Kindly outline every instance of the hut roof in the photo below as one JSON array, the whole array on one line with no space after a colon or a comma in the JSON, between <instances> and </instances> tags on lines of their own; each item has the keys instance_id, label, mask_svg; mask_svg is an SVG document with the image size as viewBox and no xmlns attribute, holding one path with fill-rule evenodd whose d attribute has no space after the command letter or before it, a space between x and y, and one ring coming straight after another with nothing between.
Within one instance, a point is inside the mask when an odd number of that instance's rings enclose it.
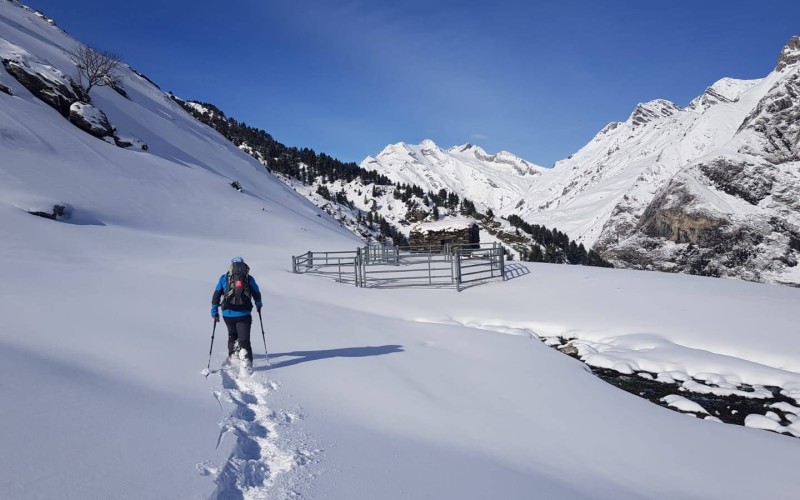
<instances>
[{"instance_id":1,"label":"hut roof","mask_svg":"<svg viewBox=\"0 0 800 500\"><path fill-rule=\"evenodd\" d=\"M448 231L455 231L467 229L477 224L476 220L470 217L454 217L432 222L425 222L415 225L412 229L412 231L422 233Z\"/></svg>"}]
</instances>

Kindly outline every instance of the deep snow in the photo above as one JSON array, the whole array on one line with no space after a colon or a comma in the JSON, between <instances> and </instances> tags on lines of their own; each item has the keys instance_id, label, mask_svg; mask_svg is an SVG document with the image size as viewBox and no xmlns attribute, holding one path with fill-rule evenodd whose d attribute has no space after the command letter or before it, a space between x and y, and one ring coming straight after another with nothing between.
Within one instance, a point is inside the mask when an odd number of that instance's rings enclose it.
<instances>
[{"instance_id":1,"label":"deep snow","mask_svg":"<svg viewBox=\"0 0 800 500\"><path fill-rule=\"evenodd\" d=\"M0 94L0 273L7 283L0 292L0 426L0 491L5 498L207 498L416 498L794 498L800 441L773 433L690 418L618 390L589 374L584 365L550 349L535 336L566 336L597 345L629 342L631 362L670 359L687 370L738 376L744 383L760 383L780 372L786 386L800 373L797 289L675 275L566 266L514 264L517 278L466 290L369 290L290 273L290 255L310 250L352 249L358 241L337 223L265 172L260 164L193 119L148 82L126 70L124 81L130 102L109 89L93 89L94 102L117 128L148 143L148 152L124 150L83 133L0 71L0 79L15 95ZM265 293L264 320L272 367L266 370L259 328L254 325L255 373L247 379L220 370L226 334L217 328L211 376L204 378L212 324L208 309L214 282L233 255L244 255ZM63 32L13 3L0 2L0 36L67 73L71 69L63 50L73 43ZM59 223L30 215L25 210L49 210L55 202L69 205L71 217ZM242 183L242 194L228 186L233 179Z\"/></svg>"}]
</instances>

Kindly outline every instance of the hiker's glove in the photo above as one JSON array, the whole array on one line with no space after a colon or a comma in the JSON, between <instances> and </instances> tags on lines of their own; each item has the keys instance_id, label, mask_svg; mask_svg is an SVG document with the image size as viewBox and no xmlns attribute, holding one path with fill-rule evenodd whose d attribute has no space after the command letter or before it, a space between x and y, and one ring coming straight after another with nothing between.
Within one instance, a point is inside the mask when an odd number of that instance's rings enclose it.
<instances>
[{"instance_id":1,"label":"hiker's glove","mask_svg":"<svg viewBox=\"0 0 800 500\"><path fill-rule=\"evenodd\" d=\"M261 313L262 305L257 305L257 312L260 314Z\"/></svg>"}]
</instances>

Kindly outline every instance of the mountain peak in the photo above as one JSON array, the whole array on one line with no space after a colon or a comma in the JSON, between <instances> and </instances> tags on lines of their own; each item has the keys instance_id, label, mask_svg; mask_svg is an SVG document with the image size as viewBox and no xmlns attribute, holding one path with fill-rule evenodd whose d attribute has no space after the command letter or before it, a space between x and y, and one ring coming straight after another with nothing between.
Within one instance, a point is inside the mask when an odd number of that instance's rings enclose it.
<instances>
[{"instance_id":1,"label":"mountain peak","mask_svg":"<svg viewBox=\"0 0 800 500\"><path fill-rule=\"evenodd\" d=\"M464 143L466 144L451 147L447 151L451 153L461 153L472 152L477 157L484 156L488 156L486 152L479 146L469 143Z\"/></svg>"},{"instance_id":2,"label":"mountain peak","mask_svg":"<svg viewBox=\"0 0 800 500\"><path fill-rule=\"evenodd\" d=\"M796 64L800 61L800 36L797 35L792 37L780 53L775 70L780 71L789 66Z\"/></svg>"},{"instance_id":3,"label":"mountain peak","mask_svg":"<svg viewBox=\"0 0 800 500\"><path fill-rule=\"evenodd\" d=\"M433 140L429 139L424 139L426 140L421 141L419 145L420 148L429 150L432 149L438 149L438 147Z\"/></svg>"},{"instance_id":4,"label":"mountain peak","mask_svg":"<svg viewBox=\"0 0 800 500\"><path fill-rule=\"evenodd\" d=\"M703 94L691 101L687 109L691 111L702 112L714 105L720 103L729 103L736 102L743 93L762 80L758 79L748 80L743 80L725 77L719 80L712 85L706 88Z\"/></svg>"},{"instance_id":5,"label":"mountain peak","mask_svg":"<svg viewBox=\"0 0 800 500\"><path fill-rule=\"evenodd\" d=\"M639 103L630 116L628 121L635 127L645 124L654 120L670 116L683 109L676 104L670 101L662 99L657 99L644 103Z\"/></svg>"}]
</instances>

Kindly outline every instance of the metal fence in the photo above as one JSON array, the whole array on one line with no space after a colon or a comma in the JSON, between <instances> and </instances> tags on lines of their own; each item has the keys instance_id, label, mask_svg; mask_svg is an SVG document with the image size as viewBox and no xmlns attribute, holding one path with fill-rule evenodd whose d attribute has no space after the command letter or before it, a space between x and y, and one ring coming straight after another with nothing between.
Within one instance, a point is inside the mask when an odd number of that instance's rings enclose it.
<instances>
[{"instance_id":1,"label":"metal fence","mask_svg":"<svg viewBox=\"0 0 800 500\"><path fill-rule=\"evenodd\" d=\"M498 278L505 279L505 252L501 245L493 243L458 246L387 246L379 244L371 244L353 251L323 252L310 251L292 258L292 269L294 273L308 273L325 276L343 283L350 283L360 287L382 288L401 287L433 287L462 289Z\"/></svg>"}]
</instances>

